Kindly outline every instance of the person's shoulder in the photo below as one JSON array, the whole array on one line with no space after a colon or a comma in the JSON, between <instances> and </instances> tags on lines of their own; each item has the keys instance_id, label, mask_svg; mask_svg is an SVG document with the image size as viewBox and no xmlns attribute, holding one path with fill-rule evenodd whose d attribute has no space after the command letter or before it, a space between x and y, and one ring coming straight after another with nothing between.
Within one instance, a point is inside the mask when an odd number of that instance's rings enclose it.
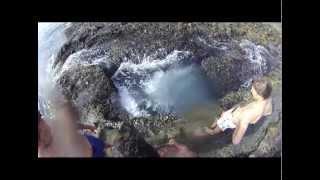
<instances>
[{"instance_id":1,"label":"person's shoulder","mask_svg":"<svg viewBox=\"0 0 320 180\"><path fill-rule=\"evenodd\" d=\"M271 97L269 100L268 98L268 102L265 108L264 115L270 115L272 112L273 106Z\"/></svg>"}]
</instances>

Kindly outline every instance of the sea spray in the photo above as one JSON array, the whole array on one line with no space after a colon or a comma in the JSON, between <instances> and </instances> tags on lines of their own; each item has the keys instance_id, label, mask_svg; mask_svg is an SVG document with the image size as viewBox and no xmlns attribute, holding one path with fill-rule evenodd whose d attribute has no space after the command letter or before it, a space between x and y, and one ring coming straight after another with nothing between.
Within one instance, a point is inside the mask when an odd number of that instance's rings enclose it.
<instances>
[{"instance_id":1,"label":"sea spray","mask_svg":"<svg viewBox=\"0 0 320 180\"><path fill-rule=\"evenodd\" d=\"M173 51L163 59L159 60L153 60L147 57L139 64L128 62L122 63L117 71L112 78L115 85L119 91L122 105L134 117L154 115L158 113L163 113L180 112L185 111L189 108L198 104L204 103L213 97L212 85L207 81L205 79L197 65L193 65L192 62L188 62L192 57L191 53L187 51Z\"/></svg>"}]
</instances>

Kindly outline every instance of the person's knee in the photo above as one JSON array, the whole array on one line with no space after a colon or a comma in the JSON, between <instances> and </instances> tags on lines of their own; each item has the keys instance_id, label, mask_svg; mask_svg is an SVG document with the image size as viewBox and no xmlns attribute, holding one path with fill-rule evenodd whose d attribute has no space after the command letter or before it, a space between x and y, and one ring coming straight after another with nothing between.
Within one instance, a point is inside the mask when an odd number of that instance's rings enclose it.
<instances>
[{"instance_id":1,"label":"person's knee","mask_svg":"<svg viewBox=\"0 0 320 180\"><path fill-rule=\"evenodd\" d=\"M222 132L223 130L217 126L216 126L213 131L214 135L215 134Z\"/></svg>"}]
</instances>

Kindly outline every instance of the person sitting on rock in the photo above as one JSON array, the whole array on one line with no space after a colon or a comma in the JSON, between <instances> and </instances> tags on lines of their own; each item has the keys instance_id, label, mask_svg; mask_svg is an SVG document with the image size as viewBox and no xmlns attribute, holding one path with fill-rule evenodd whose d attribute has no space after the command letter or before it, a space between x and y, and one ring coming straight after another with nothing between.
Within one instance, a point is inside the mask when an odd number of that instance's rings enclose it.
<instances>
[{"instance_id":1,"label":"person sitting on rock","mask_svg":"<svg viewBox=\"0 0 320 180\"><path fill-rule=\"evenodd\" d=\"M245 133L249 124L254 124L261 119L261 117L269 115L272 113L272 101L271 94L272 88L270 82L264 78L252 81L252 86L251 91L254 101L242 107L238 106L232 108L222 113L219 119L214 122L210 127L205 127L205 134L214 135L223 131L227 129L235 129L232 138L232 144L239 144ZM199 136L199 133L194 134Z\"/></svg>"},{"instance_id":2,"label":"person sitting on rock","mask_svg":"<svg viewBox=\"0 0 320 180\"><path fill-rule=\"evenodd\" d=\"M75 123L78 121L78 115L75 110L75 108L68 102L60 106L60 107L56 114L56 118L54 120L47 122L44 120L38 110L38 156L41 157L105 157L105 148L111 147L103 141L88 133L80 134L77 129L89 129L92 133L97 129L93 126L80 124Z\"/></svg>"}]
</instances>

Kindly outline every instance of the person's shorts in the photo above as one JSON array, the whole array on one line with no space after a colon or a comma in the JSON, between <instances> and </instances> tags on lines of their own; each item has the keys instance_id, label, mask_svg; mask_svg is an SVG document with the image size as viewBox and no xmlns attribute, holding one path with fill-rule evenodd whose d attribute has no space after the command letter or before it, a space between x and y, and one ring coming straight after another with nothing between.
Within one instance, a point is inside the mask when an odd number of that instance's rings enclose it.
<instances>
[{"instance_id":1,"label":"person's shorts","mask_svg":"<svg viewBox=\"0 0 320 180\"><path fill-rule=\"evenodd\" d=\"M232 119L233 119L231 112L226 112L228 113L225 113L222 117L217 120L217 125L222 131L226 131L225 130L230 128L233 129L237 126L233 123Z\"/></svg>"},{"instance_id":2,"label":"person's shorts","mask_svg":"<svg viewBox=\"0 0 320 180\"><path fill-rule=\"evenodd\" d=\"M94 136L88 134L84 134L84 135L88 140L90 144L92 147L92 157L105 157L105 145L104 141L101 140Z\"/></svg>"}]
</instances>

